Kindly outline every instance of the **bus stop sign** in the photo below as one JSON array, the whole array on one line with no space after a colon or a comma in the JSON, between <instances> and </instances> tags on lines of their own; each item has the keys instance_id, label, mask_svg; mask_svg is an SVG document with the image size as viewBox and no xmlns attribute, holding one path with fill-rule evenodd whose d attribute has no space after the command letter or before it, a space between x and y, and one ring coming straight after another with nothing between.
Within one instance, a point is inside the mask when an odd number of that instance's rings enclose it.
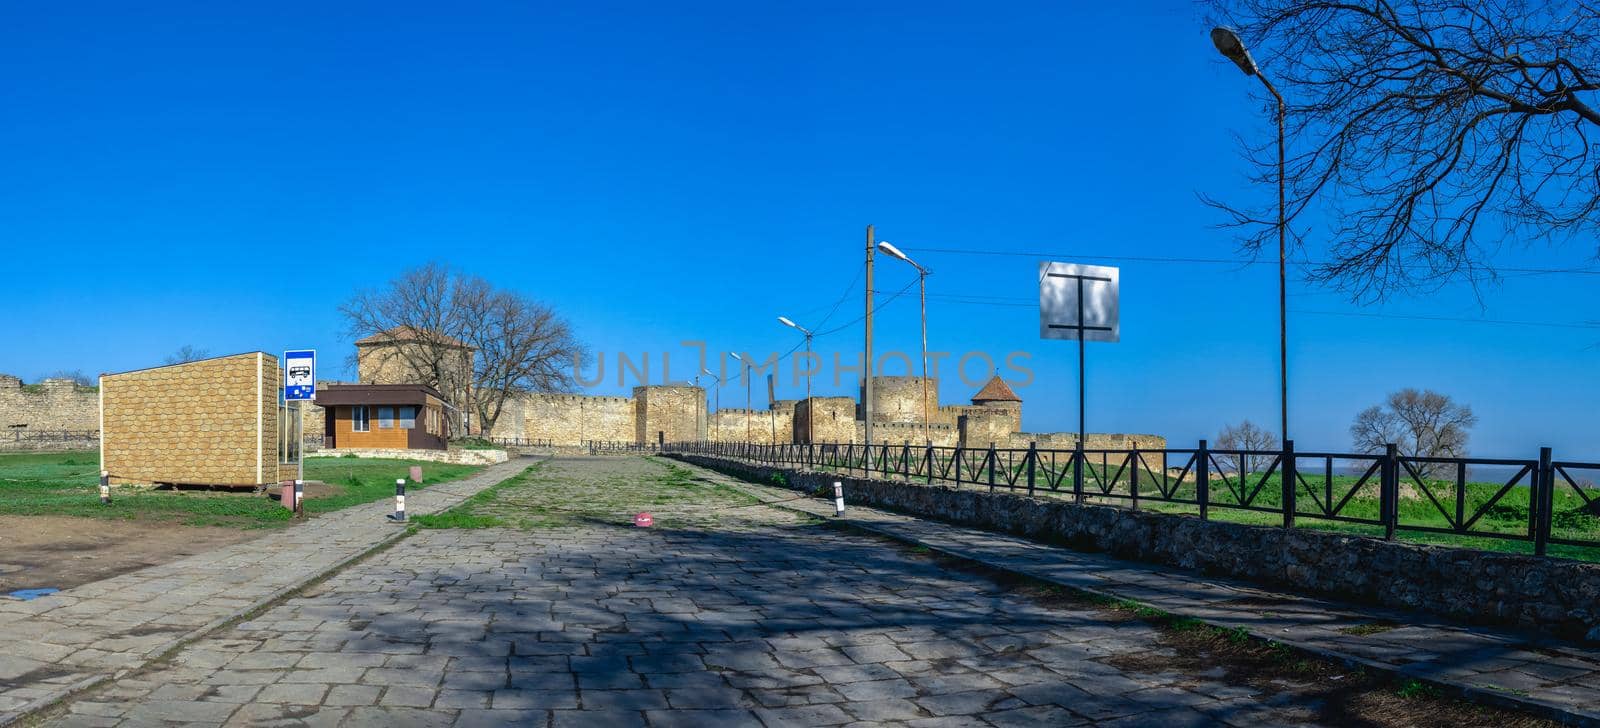
<instances>
[{"instance_id":1,"label":"bus stop sign","mask_svg":"<svg viewBox=\"0 0 1600 728\"><path fill-rule=\"evenodd\" d=\"M284 355L285 364L284 401L305 401L315 399L315 350L299 350L297 351L286 351Z\"/></svg>"}]
</instances>

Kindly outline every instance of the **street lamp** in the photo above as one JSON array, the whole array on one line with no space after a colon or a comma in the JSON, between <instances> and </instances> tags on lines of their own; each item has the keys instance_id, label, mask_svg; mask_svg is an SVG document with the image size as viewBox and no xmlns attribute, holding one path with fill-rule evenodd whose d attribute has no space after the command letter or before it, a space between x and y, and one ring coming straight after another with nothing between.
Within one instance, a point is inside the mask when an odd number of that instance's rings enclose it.
<instances>
[{"instance_id":1,"label":"street lamp","mask_svg":"<svg viewBox=\"0 0 1600 728\"><path fill-rule=\"evenodd\" d=\"M919 290L921 306L921 339L922 371L921 384L924 433L926 444L931 445L931 434L929 424L928 397L927 385L928 373L926 300L926 281L929 271L912 260L897 248L887 241L880 241L877 248L886 254L910 264L917 270L919 278ZM867 412L866 416L870 419L871 413Z\"/></svg>"},{"instance_id":2,"label":"street lamp","mask_svg":"<svg viewBox=\"0 0 1600 728\"><path fill-rule=\"evenodd\" d=\"M731 356L740 362L743 367L742 377L746 384L747 393L746 408L746 442L752 442L752 434L750 414L751 412L751 386L749 378L750 370L750 363L737 353L730 352Z\"/></svg>"},{"instance_id":3,"label":"street lamp","mask_svg":"<svg viewBox=\"0 0 1600 728\"><path fill-rule=\"evenodd\" d=\"M808 366L812 357L812 344L813 332L795 323L786 317L780 316L777 320L784 325L795 329L804 334ZM812 443L812 414L810 407L812 370L808 367L806 378L806 403L808 415L805 435L807 444Z\"/></svg>"},{"instance_id":4,"label":"street lamp","mask_svg":"<svg viewBox=\"0 0 1600 728\"><path fill-rule=\"evenodd\" d=\"M1245 75L1257 77L1277 102L1278 200L1278 217L1277 226L1279 259L1280 369L1281 441L1289 442L1288 416L1286 279L1285 144L1284 125L1286 106L1283 98L1261 71L1242 41L1234 31L1224 26L1211 29L1211 39L1218 51L1237 66Z\"/></svg>"},{"instance_id":5,"label":"street lamp","mask_svg":"<svg viewBox=\"0 0 1600 728\"><path fill-rule=\"evenodd\" d=\"M716 385L716 392L715 397L716 401L715 408L720 413L720 396L721 380L707 368L703 367L702 369L702 373L712 378ZM720 426L718 429L720 435Z\"/></svg>"}]
</instances>

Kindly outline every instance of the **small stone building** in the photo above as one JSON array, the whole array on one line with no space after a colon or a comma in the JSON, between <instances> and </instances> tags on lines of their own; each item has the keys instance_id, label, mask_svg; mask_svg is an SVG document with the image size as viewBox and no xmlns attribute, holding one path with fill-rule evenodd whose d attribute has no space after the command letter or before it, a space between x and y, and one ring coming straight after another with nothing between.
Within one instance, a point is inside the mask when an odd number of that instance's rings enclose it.
<instances>
[{"instance_id":1,"label":"small stone building","mask_svg":"<svg viewBox=\"0 0 1600 728\"><path fill-rule=\"evenodd\" d=\"M447 450L445 431L445 405L439 391L421 384L336 384L318 389L315 402L323 413L323 446L327 448L426 449Z\"/></svg>"},{"instance_id":2,"label":"small stone building","mask_svg":"<svg viewBox=\"0 0 1600 728\"><path fill-rule=\"evenodd\" d=\"M254 352L100 376L101 463L113 483L257 486L279 481L279 413L280 369L276 355Z\"/></svg>"}]
</instances>

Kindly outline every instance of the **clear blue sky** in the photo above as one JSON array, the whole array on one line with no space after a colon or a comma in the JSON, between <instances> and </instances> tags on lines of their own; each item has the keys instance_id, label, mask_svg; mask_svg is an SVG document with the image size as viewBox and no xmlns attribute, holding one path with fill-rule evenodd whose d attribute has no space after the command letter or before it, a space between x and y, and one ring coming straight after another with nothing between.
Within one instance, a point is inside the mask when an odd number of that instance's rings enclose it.
<instances>
[{"instance_id":1,"label":"clear blue sky","mask_svg":"<svg viewBox=\"0 0 1600 728\"><path fill-rule=\"evenodd\" d=\"M1079 3L305 3L255 7L197 3L12 6L0 28L0 251L6 272L0 370L33 379L54 370L116 371L150 365L186 343L218 352L317 347L333 374L350 348L335 307L357 287L378 285L407 267L438 259L559 306L597 353L651 353L672 352L675 379L691 374L682 340L705 340L712 351L785 351L799 339L776 315L816 325L856 277L866 223L932 268L931 292L993 299L932 299L929 337L935 350L1031 351L1036 383L1022 389L1028 430L1075 429L1075 347L1037 340L1036 257L938 254L927 247L1042 252L1069 262L1079 256L1234 257L1234 243L1194 193L1238 194L1245 170L1229 133L1268 134L1248 80L1216 57L1195 7L1183 1L1095 9ZM1295 313L1291 323L1293 429L1302 449L1345 448L1350 417L1398 386L1434 387L1470 403L1479 414L1474 453L1524 456L1543 443L1570 457L1600 458L1599 330ZM1184 444L1243 417L1276 427L1275 268L1122 261L1122 341L1090 349L1090 430L1156 432ZM1480 294L1461 286L1362 309L1296 280L1292 310L1570 323L1599 319L1595 276L1517 276ZM879 349L917 350L915 298L890 303L878 317ZM1506 250L1496 262L1524 266L1588 266L1590 248ZM896 290L912 280L908 266L881 258L879 288ZM857 352L858 325L817 340L819 351ZM822 329L860 316L855 293ZM949 403L972 393L951 379L940 394ZM743 405L743 387L724 389L723 406ZM620 392L611 366L599 393ZM847 393L820 381L818 394Z\"/></svg>"}]
</instances>

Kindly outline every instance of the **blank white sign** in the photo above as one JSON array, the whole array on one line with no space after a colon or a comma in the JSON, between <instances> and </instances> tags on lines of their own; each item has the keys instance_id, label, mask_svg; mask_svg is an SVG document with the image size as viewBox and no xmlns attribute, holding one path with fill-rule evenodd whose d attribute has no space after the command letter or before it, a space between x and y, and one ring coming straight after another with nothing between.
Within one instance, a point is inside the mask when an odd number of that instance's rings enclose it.
<instances>
[{"instance_id":1,"label":"blank white sign","mask_svg":"<svg viewBox=\"0 0 1600 728\"><path fill-rule=\"evenodd\" d=\"M1084 341L1116 343L1120 337L1119 312L1119 268L1113 267L1051 262L1041 262L1039 268L1040 302L1040 336L1044 339L1078 340L1081 334Z\"/></svg>"}]
</instances>

